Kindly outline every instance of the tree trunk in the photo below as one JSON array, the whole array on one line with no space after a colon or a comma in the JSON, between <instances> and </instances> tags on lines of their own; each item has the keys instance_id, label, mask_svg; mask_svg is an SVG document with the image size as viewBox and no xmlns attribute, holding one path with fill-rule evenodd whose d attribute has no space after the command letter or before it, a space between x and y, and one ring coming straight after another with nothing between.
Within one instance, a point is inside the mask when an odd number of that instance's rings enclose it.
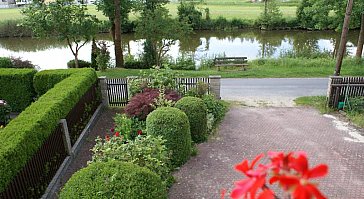
<instances>
[{"instance_id":1,"label":"tree trunk","mask_svg":"<svg viewBox=\"0 0 364 199\"><path fill-rule=\"evenodd\" d=\"M339 47L337 55L337 60L335 74L333 75L338 76L340 76L340 73L343 59L346 47L348 30L349 30L350 17L352 10L353 4L353 0L348 0L343 26L341 38Z\"/></svg>"},{"instance_id":2,"label":"tree trunk","mask_svg":"<svg viewBox=\"0 0 364 199\"><path fill-rule=\"evenodd\" d=\"M120 4L120 0L114 0L115 10L115 17L114 21L115 29L115 39L114 43L115 49L115 53L116 67L121 68L123 67L123 57L121 41L121 23Z\"/></svg>"},{"instance_id":3,"label":"tree trunk","mask_svg":"<svg viewBox=\"0 0 364 199\"><path fill-rule=\"evenodd\" d=\"M79 63L78 56L78 52L77 52L74 54L75 58L75 68L79 68Z\"/></svg>"},{"instance_id":4,"label":"tree trunk","mask_svg":"<svg viewBox=\"0 0 364 199\"><path fill-rule=\"evenodd\" d=\"M364 13L362 13L361 18L361 28L360 30L358 42L356 54L356 58L361 59L362 57L363 48L364 40Z\"/></svg>"}]
</instances>

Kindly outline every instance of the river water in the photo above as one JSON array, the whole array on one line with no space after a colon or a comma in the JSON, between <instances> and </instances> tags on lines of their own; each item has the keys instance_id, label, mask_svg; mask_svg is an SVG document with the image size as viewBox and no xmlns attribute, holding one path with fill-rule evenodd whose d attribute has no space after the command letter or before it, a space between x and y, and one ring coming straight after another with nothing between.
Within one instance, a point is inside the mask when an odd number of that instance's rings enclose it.
<instances>
[{"instance_id":1,"label":"river water","mask_svg":"<svg viewBox=\"0 0 364 199\"><path fill-rule=\"evenodd\" d=\"M171 49L168 55L172 59L185 54L192 56L197 60L197 64L202 59L211 58L222 55L231 56L246 56L250 60L260 58L275 58L280 56L283 52L290 51L333 51L337 48L339 41L340 33L329 31L270 31L248 30L240 30L231 32L221 31L201 31L191 35L187 38L176 43ZM31 62L36 65L42 70L67 68L66 63L73 58L72 54L66 43L51 39L17 38L0 38L0 56L9 56L20 57ZM128 54L137 57L142 53L143 47L143 40L135 38L134 34L123 34L123 42L124 54ZM347 46L347 52L352 55L356 49L358 31L350 31ZM87 43L79 52L79 59L90 61L91 57L91 44ZM113 47L110 34L99 34L96 39L108 41L110 45L109 49L113 58Z\"/></svg>"}]
</instances>

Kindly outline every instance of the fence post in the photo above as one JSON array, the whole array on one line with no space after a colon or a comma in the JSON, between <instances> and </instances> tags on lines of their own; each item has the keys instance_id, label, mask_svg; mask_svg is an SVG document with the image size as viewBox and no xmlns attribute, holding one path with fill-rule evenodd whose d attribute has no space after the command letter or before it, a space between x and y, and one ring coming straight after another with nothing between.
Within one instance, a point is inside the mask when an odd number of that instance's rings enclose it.
<instances>
[{"instance_id":1,"label":"fence post","mask_svg":"<svg viewBox=\"0 0 364 199\"><path fill-rule=\"evenodd\" d=\"M99 80L101 90L102 98L102 102L105 106L109 106L109 102L108 97L106 76L102 76L98 78Z\"/></svg>"},{"instance_id":2,"label":"fence post","mask_svg":"<svg viewBox=\"0 0 364 199\"><path fill-rule=\"evenodd\" d=\"M217 99L221 99L220 91L221 87L221 76L209 76L210 82L210 93L214 95Z\"/></svg>"},{"instance_id":3,"label":"fence post","mask_svg":"<svg viewBox=\"0 0 364 199\"><path fill-rule=\"evenodd\" d=\"M59 123L62 125L63 133L64 131L63 137L65 148L69 156L70 155L71 155L72 148L71 145L71 141L70 139L68 127L66 119L61 119Z\"/></svg>"},{"instance_id":4,"label":"fence post","mask_svg":"<svg viewBox=\"0 0 364 199\"><path fill-rule=\"evenodd\" d=\"M333 92L332 86L333 80L333 76L330 76L329 79L328 83L327 96L326 101L327 99L326 103L326 107L329 107L330 105L330 103L332 99L331 100L332 96L332 90Z\"/></svg>"}]
</instances>

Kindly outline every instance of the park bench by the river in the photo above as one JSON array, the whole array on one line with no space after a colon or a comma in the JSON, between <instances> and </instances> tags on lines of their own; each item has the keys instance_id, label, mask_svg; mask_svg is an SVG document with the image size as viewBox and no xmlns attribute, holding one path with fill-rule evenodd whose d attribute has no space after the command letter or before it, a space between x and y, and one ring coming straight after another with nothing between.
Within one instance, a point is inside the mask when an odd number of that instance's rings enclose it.
<instances>
[{"instance_id":1,"label":"park bench by the river","mask_svg":"<svg viewBox=\"0 0 364 199\"><path fill-rule=\"evenodd\" d=\"M248 62L247 57L216 57L214 60L214 65L218 67L218 70L220 70L220 67L229 66L241 66L245 72L247 65L248 67L247 60Z\"/></svg>"}]
</instances>

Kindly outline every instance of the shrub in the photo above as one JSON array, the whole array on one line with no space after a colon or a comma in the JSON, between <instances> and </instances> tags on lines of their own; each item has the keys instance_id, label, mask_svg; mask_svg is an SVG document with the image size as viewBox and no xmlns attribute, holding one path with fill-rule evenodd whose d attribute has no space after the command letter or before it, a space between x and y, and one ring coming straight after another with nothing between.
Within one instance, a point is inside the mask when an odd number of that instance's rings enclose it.
<instances>
[{"instance_id":1,"label":"shrub","mask_svg":"<svg viewBox=\"0 0 364 199\"><path fill-rule=\"evenodd\" d=\"M0 100L0 126L3 126L7 124L9 120L9 115L11 111L11 107L8 105L6 101L2 100Z\"/></svg>"},{"instance_id":2,"label":"shrub","mask_svg":"<svg viewBox=\"0 0 364 199\"><path fill-rule=\"evenodd\" d=\"M9 58L11 59L13 67L16 68L34 68L35 70L36 66L31 63L31 61L27 60L23 60L22 58L18 57L13 57Z\"/></svg>"},{"instance_id":3,"label":"shrub","mask_svg":"<svg viewBox=\"0 0 364 199\"><path fill-rule=\"evenodd\" d=\"M190 24L191 25L193 29L198 29L200 26L202 19L202 13L198 10L196 8L194 4L192 3L183 3L181 0L181 2L177 9L178 13L177 12L180 21L182 21L186 20L188 24Z\"/></svg>"},{"instance_id":4,"label":"shrub","mask_svg":"<svg viewBox=\"0 0 364 199\"><path fill-rule=\"evenodd\" d=\"M99 48L99 52L96 58L96 62L99 70L104 71L108 68L110 67L110 58L111 60L109 49L108 51L108 46L106 41L100 41L98 42Z\"/></svg>"},{"instance_id":5,"label":"shrub","mask_svg":"<svg viewBox=\"0 0 364 199\"><path fill-rule=\"evenodd\" d=\"M133 121L130 117L129 119L125 114L116 114L116 115L114 118L115 129L114 130L115 132L119 132L126 140L128 140L132 139L136 137L136 131L133 135L132 128Z\"/></svg>"},{"instance_id":6,"label":"shrub","mask_svg":"<svg viewBox=\"0 0 364 199\"><path fill-rule=\"evenodd\" d=\"M349 102L350 108L352 112L357 113L364 113L364 97L354 97L349 100Z\"/></svg>"},{"instance_id":7,"label":"shrub","mask_svg":"<svg viewBox=\"0 0 364 199\"><path fill-rule=\"evenodd\" d=\"M125 108L125 113L130 117L136 117L142 120L145 120L148 114L154 110L153 105L153 104L158 97L159 95L159 90L157 89L146 88L142 93L137 94L131 98L129 103L128 104ZM175 91L171 90L166 90L165 93L165 98L168 100L176 101L180 99L180 98L179 94Z\"/></svg>"},{"instance_id":8,"label":"shrub","mask_svg":"<svg viewBox=\"0 0 364 199\"><path fill-rule=\"evenodd\" d=\"M141 198L148 199L167 199L167 191L159 176L149 170L130 163L124 163L117 161L110 161L105 163L101 162L93 163L77 172L72 176L60 193L60 199L85 198L105 199L116 198L120 198L137 199Z\"/></svg>"},{"instance_id":9,"label":"shrub","mask_svg":"<svg viewBox=\"0 0 364 199\"><path fill-rule=\"evenodd\" d=\"M147 65L142 61L132 59L132 60L130 59L128 60L126 60L124 64L124 67L128 69L147 69L152 68L148 65Z\"/></svg>"},{"instance_id":10,"label":"shrub","mask_svg":"<svg viewBox=\"0 0 364 199\"><path fill-rule=\"evenodd\" d=\"M133 78L135 79L130 79L128 80L129 96L130 98L134 96L135 94L140 93L146 88L148 87L148 83L146 79L138 78Z\"/></svg>"},{"instance_id":11,"label":"shrub","mask_svg":"<svg viewBox=\"0 0 364 199\"><path fill-rule=\"evenodd\" d=\"M189 96L193 97L197 97L201 98L208 93L208 91L209 85L206 83L202 82L198 82L195 88L191 88L191 89L187 91L186 95Z\"/></svg>"},{"instance_id":12,"label":"shrub","mask_svg":"<svg viewBox=\"0 0 364 199\"><path fill-rule=\"evenodd\" d=\"M139 136L134 140L125 142L125 138L121 137L114 136L108 139L97 138L95 146L91 150L93 153L92 162L105 162L115 160L132 163L142 167L145 167L158 174L163 180L167 180L169 176L169 166L170 162L169 158L169 154L164 144L166 141L160 136L156 137L150 135L146 136Z\"/></svg>"},{"instance_id":13,"label":"shrub","mask_svg":"<svg viewBox=\"0 0 364 199\"><path fill-rule=\"evenodd\" d=\"M73 74L66 79L54 86L54 88L50 90L39 98L38 100L29 106L7 125L0 135L0 174L0 192L2 192L8 184L26 164L28 160L32 157L58 125L60 119L65 118L79 100L90 87L93 84L97 81L97 77L96 72L92 69L75 69L78 73ZM56 70L56 73L60 71L69 72L65 70ZM15 69L21 71L30 69Z\"/></svg>"},{"instance_id":14,"label":"shrub","mask_svg":"<svg viewBox=\"0 0 364 199\"><path fill-rule=\"evenodd\" d=\"M224 117L228 109L227 105L222 102L221 100L217 100L213 95L206 95L202 97L202 99L204 102L207 108L207 112L213 115L214 119L214 126L216 126Z\"/></svg>"},{"instance_id":15,"label":"shrub","mask_svg":"<svg viewBox=\"0 0 364 199\"><path fill-rule=\"evenodd\" d=\"M59 70L46 70L39 72L34 76L34 80L33 85L34 83L34 88L38 96L42 95L52 88L58 83L67 78L73 74L80 72L85 71L85 69L79 69L65 70L61 69Z\"/></svg>"},{"instance_id":16,"label":"shrub","mask_svg":"<svg viewBox=\"0 0 364 199\"><path fill-rule=\"evenodd\" d=\"M0 92L0 99L3 99L8 102L14 112L20 112L30 105L33 100L35 96L33 85L33 78L37 71L33 69L7 69L3 68L5 69L0 69L0 83L1 87Z\"/></svg>"},{"instance_id":17,"label":"shrub","mask_svg":"<svg viewBox=\"0 0 364 199\"><path fill-rule=\"evenodd\" d=\"M82 60L78 60L79 64L79 68L90 68L92 67L91 62L86 61ZM70 68L76 68L75 64L75 60L69 60L71 61L67 62L67 67Z\"/></svg>"},{"instance_id":18,"label":"shrub","mask_svg":"<svg viewBox=\"0 0 364 199\"><path fill-rule=\"evenodd\" d=\"M171 69L178 70L195 70L196 68L196 64L193 56L192 55L188 55L183 53L182 55L177 58L175 64L172 63L170 66Z\"/></svg>"},{"instance_id":19,"label":"shrub","mask_svg":"<svg viewBox=\"0 0 364 199\"><path fill-rule=\"evenodd\" d=\"M0 57L0 68L12 68L13 66L11 59L7 57Z\"/></svg>"},{"instance_id":20,"label":"shrub","mask_svg":"<svg viewBox=\"0 0 364 199\"><path fill-rule=\"evenodd\" d=\"M194 97L184 97L178 101L175 105L175 107L185 112L188 117L190 125L191 136L192 140L196 143L204 142L207 138L207 108L202 99Z\"/></svg>"},{"instance_id":21,"label":"shrub","mask_svg":"<svg viewBox=\"0 0 364 199\"><path fill-rule=\"evenodd\" d=\"M171 163L173 167L178 167L185 163L189 159L191 152L191 138L190 127L187 115L183 112L176 108L168 107L159 108L148 115L146 122L146 126L148 134L156 136L162 136L166 141L165 145L171 153Z\"/></svg>"}]
</instances>

